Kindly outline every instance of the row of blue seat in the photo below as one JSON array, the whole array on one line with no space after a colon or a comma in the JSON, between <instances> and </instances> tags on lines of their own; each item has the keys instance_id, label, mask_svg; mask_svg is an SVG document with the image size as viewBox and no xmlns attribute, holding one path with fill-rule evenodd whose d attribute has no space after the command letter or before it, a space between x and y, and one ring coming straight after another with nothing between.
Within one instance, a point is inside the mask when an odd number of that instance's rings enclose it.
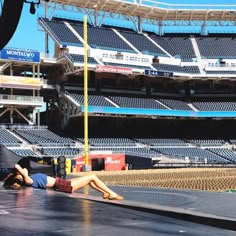
<instances>
[{"instance_id":1,"label":"row of blue seat","mask_svg":"<svg viewBox=\"0 0 236 236\"><path fill-rule=\"evenodd\" d=\"M114 153L123 153L127 155L139 157L143 157L152 159L160 158L164 156L166 158L184 161L196 162L209 163L236 163L236 153L230 149L224 148L213 148L203 149L192 147L183 147L179 148L175 147L155 148L128 147L108 147L94 146L90 148L90 151L111 151ZM39 149L43 155L44 156L48 156L55 157L63 155L66 156L75 156L80 153L83 149L71 148L44 148L43 150ZM40 155L37 154L30 149L20 149L13 148L15 149L10 149L19 156L34 156L40 158Z\"/></svg>"},{"instance_id":2,"label":"row of blue seat","mask_svg":"<svg viewBox=\"0 0 236 236\"><path fill-rule=\"evenodd\" d=\"M230 97L228 101L221 101L220 98L215 98L214 101L208 101L209 98L206 99L206 101L200 100L202 101L194 101L196 100L186 102L180 98L169 98L155 97L135 96L125 96L97 95L90 94L88 98L88 104L92 106L114 107L114 103L115 104L120 107L133 108L157 109L162 109L185 110L193 110L188 104L192 104L195 109L201 111L236 111L236 99L231 99ZM77 101L80 105L84 105L84 98L83 94L77 93L74 91L67 91L68 94Z\"/></svg>"},{"instance_id":3,"label":"row of blue seat","mask_svg":"<svg viewBox=\"0 0 236 236\"><path fill-rule=\"evenodd\" d=\"M55 146L62 145L73 145L74 143L72 139L64 137L62 137L54 133L47 129L16 129L15 132L20 136L32 144L36 144L46 146L52 146L57 145Z\"/></svg>"},{"instance_id":4,"label":"row of blue seat","mask_svg":"<svg viewBox=\"0 0 236 236\"><path fill-rule=\"evenodd\" d=\"M137 156L151 158L160 158L164 156L170 158L182 160L187 160L195 162L222 163L236 162L236 154L232 149L226 148L222 145L229 143L235 144L235 139L230 140L216 139L185 139L185 140L173 138L132 138L134 139L126 138L89 138L90 151L97 150L112 151L118 153L124 153L131 156ZM18 155L23 156L40 156L39 153L48 156L60 156L58 155L74 156L83 150L83 146L84 138L79 138L76 140L81 142L81 148L66 147L66 144L72 144L73 140L58 135L46 129L21 129L15 130L16 133L32 144L42 145L42 147L37 150L38 154L36 154L31 148L16 148L20 141L12 134L5 129L0 129L0 133L3 140L6 136L9 141L3 145L10 146L15 145L15 148L11 149L13 151ZM54 142L60 143L63 147L55 147ZM203 149L197 146L203 146L206 148ZM44 139L47 139L47 143L43 142ZM52 143L48 142L50 138Z\"/></svg>"},{"instance_id":5,"label":"row of blue seat","mask_svg":"<svg viewBox=\"0 0 236 236\"><path fill-rule=\"evenodd\" d=\"M152 33L145 32L153 41L163 48L163 50L157 46L143 34L139 34L131 30L116 28L117 31L137 49L144 54L148 54L168 56L166 53L167 52L174 57L179 57L184 60L188 59L197 58L196 57L191 40L191 37L195 37L201 56L207 58L231 58L236 56L236 39L232 38L232 36L198 36L178 36L174 35L162 36ZM94 48L101 48L118 51L127 51L135 53L134 49L131 47L109 27L104 26L100 27L95 27L88 24L88 35L89 33L88 41L89 45ZM74 34L66 25L64 22L67 21L80 36L83 37L83 27L82 22L71 21L64 19L55 19L49 20L45 18L40 18L39 20L53 37L61 44L71 44L79 46L82 46L81 42L78 42L78 38Z\"/></svg>"}]
</instances>

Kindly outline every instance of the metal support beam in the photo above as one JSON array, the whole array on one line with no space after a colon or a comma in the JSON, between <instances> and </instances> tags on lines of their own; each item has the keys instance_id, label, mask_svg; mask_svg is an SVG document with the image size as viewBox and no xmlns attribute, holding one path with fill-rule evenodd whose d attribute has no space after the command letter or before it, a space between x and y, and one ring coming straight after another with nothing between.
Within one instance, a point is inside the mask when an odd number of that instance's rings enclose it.
<instances>
[{"instance_id":1,"label":"metal support beam","mask_svg":"<svg viewBox=\"0 0 236 236\"><path fill-rule=\"evenodd\" d=\"M13 62L10 66L10 76L13 76Z\"/></svg>"},{"instance_id":2,"label":"metal support beam","mask_svg":"<svg viewBox=\"0 0 236 236\"><path fill-rule=\"evenodd\" d=\"M28 121L28 124L32 125L33 123L24 116L17 108L13 108L13 110L19 114L27 123Z\"/></svg>"},{"instance_id":3,"label":"metal support beam","mask_svg":"<svg viewBox=\"0 0 236 236\"><path fill-rule=\"evenodd\" d=\"M163 34L163 25L161 20L160 19L158 26L159 29L158 30L160 36L164 35Z\"/></svg>"},{"instance_id":4,"label":"metal support beam","mask_svg":"<svg viewBox=\"0 0 236 236\"><path fill-rule=\"evenodd\" d=\"M49 36L46 30L45 33L45 54L48 58L49 54ZM45 2L45 18L48 18L48 2Z\"/></svg>"},{"instance_id":5,"label":"metal support beam","mask_svg":"<svg viewBox=\"0 0 236 236\"><path fill-rule=\"evenodd\" d=\"M0 74L3 74L4 70L11 66L13 63L12 62L8 62L4 64L5 65L0 66Z\"/></svg>"},{"instance_id":6,"label":"metal support beam","mask_svg":"<svg viewBox=\"0 0 236 236\"><path fill-rule=\"evenodd\" d=\"M32 70L32 77L35 78L35 73L36 69L35 71L35 65L33 63Z\"/></svg>"},{"instance_id":7,"label":"metal support beam","mask_svg":"<svg viewBox=\"0 0 236 236\"><path fill-rule=\"evenodd\" d=\"M13 116L13 112L14 108L10 108L10 124L13 124L14 123Z\"/></svg>"},{"instance_id":8,"label":"metal support beam","mask_svg":"<svg viewBox=\"0 0 236 236\"><path fill-rule=\"evenodd\" d=\"M138 32L141 33L142 33L142 18L140 17L138 17Z\"/></svg>"},{"instance_id":9,"label":"metal support beam","mask_svg":"<svg viewBox=\"0 0 236 236\"><path fill-rule=\"evenodd\" d=\"M37 78L40 78L40 64L37 64Z\"/></svg>"},{"instance_id":10,"label":"metal support beam","mask_svg":"<svg viewBox=\"0 0 236 236\"><path fill-rule=\"evenodd\" d=\"M38 117L37 122L38 127L39 127L41 122L40 119L40 109L37 109L37 119Z\"/></svg>"},{"instance_id":11,"label":"metal support beam","mask_svg":"<svg viewBox=\"0 0 236 236\"><path fill-rule=\"evenodd\" d=\"M206 22L204 21L202 26L201 27L201 35L207 35L208 33L207 34Z\"/></svg>"},{"instance_id":12,"label":"metal support beam","mask_svg":"<svg viewBox=\"0 0 236 236\"><path fill-rule=\"evenodd\" d=\"M0 117L6 113L6 112L10 111L10 108L6 108L1 114L0 112Z\"/></svg>"},{"instance_id":13,"label":"metal support beam","mask_svg":"<svg viewBox=\"0 0 236 236\"><path fill-rule=\"evenodd\" d=\"M36 112L37 112L36 108L33 108L32 115L32 120L33 124L36 124Z\"/></svg>"}]
</instances>

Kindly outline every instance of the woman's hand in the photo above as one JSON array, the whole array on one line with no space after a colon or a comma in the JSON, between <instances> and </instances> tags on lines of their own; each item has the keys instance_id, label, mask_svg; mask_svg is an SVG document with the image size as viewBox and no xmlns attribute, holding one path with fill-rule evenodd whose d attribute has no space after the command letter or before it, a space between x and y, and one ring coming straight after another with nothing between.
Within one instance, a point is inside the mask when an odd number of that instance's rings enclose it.
<instances>
[{"instance_id":1,"label":"woman's hand","mask_svg":"<svg viewBox=\"0 0 236 236\"><path fill-rule=\"evenodd\" d=\"M22 168L19 164L15 164L15 168L19 171L21 175L26 176L28 176L28 170L26 168Z\"/></svg>"},{"instance_id":2,"label":"woman's hand","mask_svg":"<svg viewBox=\"0 0 236 236\"><path fill-rule=\"evenodd\" d=\"M26 184L32 184L33 182L33 180L29 177L28 172L29 171L25 168L22 168L19 164L15 164L15 167L16 169L22 176L23 177Z\"/></svg>"},{"instance_id":3,"label":"woman's hand","mask_svg":"<svg viewBox=\"0 0 236 236\"><path fill-rule=\"evenodd\" d=\"M28 175L28 170L24 168L24 170L19 164L15 164L15 168L20 174L24 176L24 175Z\"/></svg>"}]
</instances>

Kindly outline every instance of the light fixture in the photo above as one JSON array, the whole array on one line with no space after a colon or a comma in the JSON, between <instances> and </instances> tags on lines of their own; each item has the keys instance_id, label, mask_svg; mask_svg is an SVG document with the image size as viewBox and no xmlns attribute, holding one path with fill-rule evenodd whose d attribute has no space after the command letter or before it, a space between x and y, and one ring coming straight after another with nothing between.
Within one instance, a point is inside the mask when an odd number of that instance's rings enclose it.
<instances>
[{"instance_id":1,"label":"light fixture","mask_svg":"<svg viewBox=\"0 0 236 236\"><path fill-rule=\"evenodd\" d=\"M35 14L36 10L35 5L38 5L39 7L39 3L40 4L42 0L37 0L37 2L32 1L28 0L24 0L25 3L29 3L30 5L30 12L31 14ZM49 2L51 0L44 0L45 2Z\"/></svg>"},{"instance_id":2,"label":"light fixture","mask_svg":"<svg viewBox=\"0 0 236 236\"><path fill-rule=\"evenodd\" d=\"M35 14L36 10L35 8L35 4L36 3L32 2L30 4L30 12L31 14Z\"/></svg>"}]
</instances>

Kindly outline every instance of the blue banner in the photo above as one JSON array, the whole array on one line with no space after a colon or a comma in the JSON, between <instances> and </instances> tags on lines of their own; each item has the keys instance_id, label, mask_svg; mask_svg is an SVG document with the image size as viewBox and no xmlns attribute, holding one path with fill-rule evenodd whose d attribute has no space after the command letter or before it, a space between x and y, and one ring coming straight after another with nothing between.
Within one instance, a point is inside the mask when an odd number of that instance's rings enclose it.
<instances>
[{"instance_id":1,"label":"blue banner","mask_svg":"<svg viewBox=\"0 0 236 236\"><path fill-rule=\"evenodd\" d=\"M152 116L156 116L183 117L201 117L207 118L205 117L212 118L235 118L236 116L236 111L196 111L182 110L154 109L134 108L106 107L92 106L88 106L88 111L89 113L110 114L116 114L121 115L119 114L128 115L137 115ZM84 112L84 108L82 105L82 112Z\"/></svg>"},{"instance_id":2,"label":"blue banner","mask_svg":"<svg viewBox=\"0 0 236 236\"><path fill-rule=\"evenodd\" d=\"M152 70L145 70L144 74L146 75L158 77L158 76L163 77L173 77L173 72L158 71Z\"/></svg>"},{"instance_id":3,"label":"blue banner","mask_svg":"<svg viewBox=\"0 0 236 236\"><path fill-rule=\"evenodd\" d=\"M39 63L40 61L40 52L31 50L18 49L12 48L14 49L9 48L5 48L1 50L0 55L0 59L7 60L19 61L23 61Z\"/></svg>"}]
</instances>

